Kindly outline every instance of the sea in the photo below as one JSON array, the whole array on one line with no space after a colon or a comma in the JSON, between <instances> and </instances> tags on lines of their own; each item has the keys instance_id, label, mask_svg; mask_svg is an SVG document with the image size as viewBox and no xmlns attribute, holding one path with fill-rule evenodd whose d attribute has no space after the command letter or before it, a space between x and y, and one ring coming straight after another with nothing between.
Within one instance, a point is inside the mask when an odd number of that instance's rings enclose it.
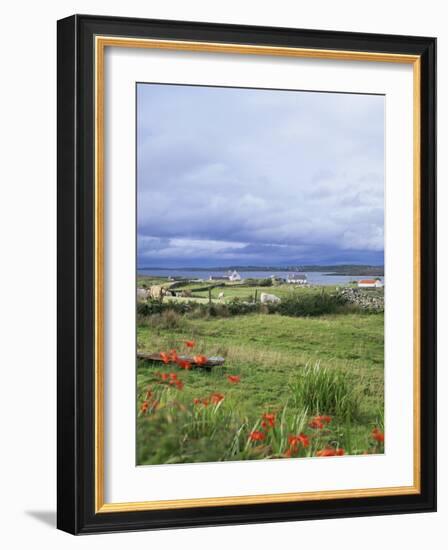
<instances>
[{"instance_id":1,"label":"sea","mask_svg":"<svg viewBox=\"0 0 448 550\"><path fill-rule=\"evenodd\" d=\"M211 276L218 277L227 275L227 271L184 270L169 269L169 270L145 268L138 269L138 275L144 276L165 277L171 277L200 280L208 280ZM349 275L331 274L327 272L322 272L312 271L310 272L305 272L308 284L315 285L342 285L363 279L369 279L374 278L370 275ZM286 279L291 272L285 271L238 271L242 279L253 278L267 278L272 276L272 275ZM380 277L381 281L384 282L384 278Z\"/></svg>"}]
</instances>

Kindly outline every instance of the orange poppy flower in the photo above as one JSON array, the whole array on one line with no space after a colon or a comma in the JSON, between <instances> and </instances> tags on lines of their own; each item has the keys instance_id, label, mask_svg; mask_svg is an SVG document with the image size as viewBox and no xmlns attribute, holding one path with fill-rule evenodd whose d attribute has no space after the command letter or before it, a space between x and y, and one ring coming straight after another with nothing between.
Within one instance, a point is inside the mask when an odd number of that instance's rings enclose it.
<instances>
[{"instance_id":1,"label":"orange poppy flower","mask_svg":"<svg viewBox=\"0 0 448 550\"><path fill-rule=\"evenodd\" d=\"M298 434L300 435L292 435L288 436L288 441L291 450L297 450L299 446L300 445L301 445L305 448L309 446L309 438L303 433Z\"/></svg>"},{"instance_id":2,"label":"orange poppy flower","mask_svg":"<svg viewBox=\"0 0 448 550\"><path fill-rule=\"evenodd\" d=\"M316 456L320 457L339 456L343 456L345 453L344 449L340 448L336 449L329 447L326 448L321 450L316 453Z\"/></svg>"},{"instance_id":3,"label":"orange poppy flower","mask_svg":"<svg viewBox=\"0 0 448 550\"><path fill-rule=\"evenodd\" d=\"M323 427L331 422L331 418L330 416L322 415L318 415L320 416L316 416L310 421L309 426L314 429L320 429L325 428Z\"/></svg>"},{"instance_id":4,"label":"orange poppy flower","mask_svg":"<svg viewBox=\"0 0 448 550\"><path fill-rule=\"evenodd\" d=\"M177 363L181 369L188 370L190 370L192 367L191 362L190 362L186 360L179 359L178 358Z\"/></svg>"},{"instance_id":5,"label":"orange poppy flower","mask_svg":"<svg viewBox=\"0 0 448 550\"><path fill-rule=\"evenodd\" d=\"M335 456L335 450L332 448L326 448L316 452L316 456L321 457Z\"/></svg>"},{"instance_id":6,"label":"orange poppy flower","mask_svg":"<svg viewBox=\"0 0 448 550\"><path fill-rule=\"evenodd\" d=\"M207 363L208 359L206 356L202 355L198 355L193 357L194 361L194 362L199 365L203 365Z\"/></svg>"},{"instance_id":7,"label":"orange poppy flower","mask_svg":"<svg viewBox=\"0 0 448 550\"><path fill-rule=\"evenodd\" d=\"M265 435L262 431L261 431L256 430L252 431L249 437L250 440L253 441L262 441L264 440L266 436Z\"/></svg>"},{"instance_id":8,"label":"orange poppy flower","mask_svg":"<svg viewBox=\"0 0 448 550\"><path fill-rule=\"evenodd\" d=\"M210 397L210 401L215 404L217 404L221 402L224 398L224 395L219 393L213 393Z\"/></svg>"},{"instance_id":9,"label":"orange poppy flower","mask_svg":"<svg viewBox=\"0 0 448 550\"><path fill-rule=\"evenodd\" d=\"M175 351L174 349L170 351L169 356L171 360L171 361L176 362L178 361L178 356L176 350Z\"/></svg>"},{"instance_id":10,"label":"orange poppy flower","mask_svg":"<svg viewBox=\"0 0 448 550\"><path fill-rule=\"evenodd\" d=\"M185 340L185 345L189 348L193 348L195 345L195 341L191 340L187 340L186 342Z\"/></svg>"},{"instance_id":11,"label":"orange poppy flower","mask_svg":"<svg viewBox=\"0 0 448 550\"><path fill-rule=\"evenodd\" d=\"M178 390L179 389L183 389L184 385L182 381L176 378L171 378L170 382L168 383L172 386L176 386Z\"/></svg>"},{"instance_id":12,"label":"orange poppy flower","mask_svg":"<svg viewBox=\"0 0 448 550\"><path fill-rule=\"evenodd\" d=\"M262 417L263 420L262 425L264 428L269 427L274 427L275 425L276 419L276 415L272 413L264 413Z\"/></svg>"},{"instance_id":13,"label":"orange poppy flower","mask_svg":"<svg viewBox=\"0 0 448 550\"><path fill-rule=\"evenodd\" d=\"M309 423L309 427L313 428L314 429L322 429L324 426L324 424L319 420L315 418Z\"/></svg>"},{"instance_id":14,"label":"orange poppy flower","mask_svg":"<svg viewBox=\"0 0 448 550\"><path fill-rule=\"evenodd\" d=\"M240 382L240 377L241 376L233 375L226 376L230 382L235 384Z\"/></svg>"},{"instance_id":15,"label":"orange poppy flower","mask_svg":"<svg viewBox=\"0 0 448 550\"><path fill-rule=\"evenodd\" d=\"M142 413L148 412L147 411L149 407L149 403L146 401L144 401L141 406L140 409Z\"/></svg>"},{"instance_id":16,"label":"orange poppy flower","mask_svg":"<svg viewBox=\"0 0 448 550\"><path fill-rule=\"evenodd\" d=\"M371 435L377 442L384 443L385 438L384 433L379 430L379 429L375 427L372 431Z\"/></svg>"},{"instance_id":17,"label":"orange poppy flower","mask_svg":"<svg viewBox=\"0 0 448 550\"><path fill-rule=\"evenodd\" d=\"M160 352L160 356L162 360L165 364L168 364L170 361L170 357L167 353L163 352Z\"/></svg>"},{"instance_id":18,"label":"orange poppy flower","mask_svg":"<svg viewBox=\"0 0 448 550\"><path fill-rule=\"evenodd\" d=\"M323 427L331 422L331 417L329 416L324 415L320 415L315 417L314 417L309 424L310 427L316 429L322 429Z\"/></svg>"},{"instance_id":19,"label":"orange poppy flower","mask_svg":"<svg viewBox=\"0 0 448 550\"><path fill-rule=\"evenodd\" d=\"M168 380L170 377L171 376L167 373L161 373L160 378L164 381Z\"/></svg>"},{"instance_id":20,"label":"orange poppy flower","mask_svg":"<svg viewBox=\"0 0 448 550\"><path fill-rule=\"evenodd\" d=\"M209 399L203 398L204 399L194 398L193 401L194 405L199 406L199 405L203 405L203 406L207 407L210 403Z\"/></svg>"}]
</instances>

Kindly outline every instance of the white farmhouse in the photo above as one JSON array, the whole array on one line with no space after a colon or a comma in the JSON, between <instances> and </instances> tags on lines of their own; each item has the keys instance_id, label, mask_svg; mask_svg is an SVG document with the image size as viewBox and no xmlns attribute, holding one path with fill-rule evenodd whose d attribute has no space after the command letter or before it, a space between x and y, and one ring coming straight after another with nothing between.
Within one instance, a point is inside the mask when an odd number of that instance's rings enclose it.
<instances>
[{"instance_id":1,"label":"white farmhouse","mask_svg":"<svg viewBox=\"0 0 448 550\"><path fill-rule=\"evenodd\" d=\"M241 275L235 270L233 271L229 271L228 276L228 277L231 282L240 281L242 280Z\"/></svg>"},{"instance_id":2,"label":"white farmhouse","mask_svg":"<svg viewBox=\"0 0 448 550\"><path fill-rule=\"evenodd\" d=\"M378 288L383 287L383 284L381 280L377 279L363 279L358 281L358 288Z\"/></svg>"},{"instance_id":3,"label":"white farmhouse","mask_svg":"<svg viewBox=\"0 0 448 550\"><path fill-rule=\"evenodd\" d=\"M307 278L306 274L302 273L289 273L287 277L287 283L290 284L307 284Z\"/></svg>"}]
</instances>

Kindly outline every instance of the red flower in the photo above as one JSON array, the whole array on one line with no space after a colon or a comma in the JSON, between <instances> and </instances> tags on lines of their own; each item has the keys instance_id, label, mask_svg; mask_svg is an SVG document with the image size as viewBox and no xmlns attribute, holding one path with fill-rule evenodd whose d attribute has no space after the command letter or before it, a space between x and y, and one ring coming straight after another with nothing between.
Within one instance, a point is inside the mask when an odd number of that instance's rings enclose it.
<instances>
[{"instance_id":1,"label":"red flower","mask_svg":"<svg viewBox=\"0 0 448 550\"><path fill-rule=\"evenodd\" d=\"M186 360L179 359L178 358L177 363L181 369L188 370L190 370L192 367L191 362L190 362Z\"/></svg>"},{"instance_id":2,"label":"red flower","mask_svg":"<svg viewBox=\"0 0 448 550\"><path fill-rule=\"evenodd\" d=\"M343 456L345 453L344 449L340 448L336 449L329 447L326 448L321 450L316 453L316 456L320 457L339 456Z\"/></svg>"},{"instance_id":3,"label":"red flower","mask_svg":"<svg viewBox=\"0 0 448 550\"><path fill-rule=\"evenodd\" d=\"M251 432L249 438L252 441L262 441L264 440L266 436L265 435L262 431L255 430Z\"/></svg>"},{"instance_id":4,"label":"red flower","mask_svg":"<svg viewBox=\"0 0 448 550\"><path fill-rule=\"evenodd\" d=\"M385 438L384 433L380 431L376 426L372 431L371 436L372 434L373 439L380 443L384 443Z\"/></svg>"},{"instance_id":5,"label":"red flower","mask_svg":"<svg viewBox=\"0 0 448 550\"><path fill-rule=\"evenodd\" d=\"M179 358L178 357L176 350L172 349L174 350L171 350L169 355L172 362L177 362Z\"/></svg>"},{"instance_id":6,"label":"red flower","mask_svg":"<svg viewBox=\"0 0 448 550\"><path fill-rule=\"evenodd\" d=\"M171 376L167 373L161 373L160 378L164 381L168 380L170 377Z\"/></svg>"},{"instance_id":7,"label":"red flower","mask_svg":"<svg viewBox=\"0 0 448 550\"><path fill-rule=\"evenodd\" d=\"M288 442L292 450L296 450L297 449L299 445L301 445L305 448L309 446L309 438L303 433L298 434L300 435L292 435L288 436Z\"/></svg>"},{"instance_id":8,"label":"red flower","mask_svg":"<svg viewBox=\"0 0 448 550\"><path fill-rule=\"evenodd\" d=\"M172 378L169 383L170 385L178 387L177 388L177 389L182 390L184 386L184 383L180 380L176 378Z\"/></svg>"},{"instance_id":9,"label":"red flower","mask_svg":"<svg viewBox=\"0 0 448 550\"><path fill-rule=\"evenodd\" d=\"M335 450L332 448L326 448L316 452L316 456L321 457L335 456Z\"/></svg>"},{"instance_id":10,"label":"red flower","mask_svg":"<svg viewBox=\"0 0 448 550\"><path fill-rule=\"evenodd\" d=\"M213 393L210 397L210 401L215 404L217 404L221 402L224 398L224 395L219 393Z\"/></svg>"},{"instance_id":11,"label":"red flower","mask_svg":"<svg viewBox=\"0 0 448 550\"><path fill-rule=\"evenodd\" d=\"M196 355L198 356L194 356L194 362L199 365L203 365L207 363L208 359L206 356L202 355Z\"/></svg>"},{"instance_id":12,"label":"red flower","mask_svg":"<svg viewBox=\"0 0 448 550\"><path fill-rule=\"evenodd\" d=\"M314 429L322 429L324 426L324 424L320 421L316 419L313 419L309 424L310 427Z\"/></svg>"},{"instance_id":13,"label":"red flower","mask_svg":"<svg viewBox=\"0 0 448 550\"><path fill-rule=\"evenodd\" d=\"M145 400L142 404L140 409L142 413L148 412L147 411L149 407L149 403L146 401Z\"/></svg>"},{"instance_id":14,"label":"red flower","mask_svg":"<svg viewBox=\"0 0 448 550\"><path fill-rule=\"evenodd\" d=\"M160 356L162 360L165 364L168 364L170 362L170 358L168 354L164 352L160 352Z\"/></svg>"},{"instance_id":15,"label":"red flower","mask_svg":"<svg viewBox=\"0 0 448 550\"><path fill-rule=\"evenodd\" d=\"M188 348L192 348L195 347L195 341L191 340L187 340L186 342L185 340L185 344Z\"/></svg>"},{"instance_id":16,"label":"red flower","mask_svg":"<svg viewBox=\"0 0 448 550\"><path fill-rule=\"evenodd\" d=\"M240 377L241 376L233 375L226 376L230 382L235 384L240 382Z\"/></svg>"},{"instance_id":17,"label":"red flower","mask_svg":"<svg viewBox=\"0 0 448 550\"><path fill-rule=\"evenodd\" d=\"M275 414L269 413L264 413L262 417L263 418L262 427L265 428L269 427L273 427L275 426L276 418Z\"/></svg>"},{"instance_id":18,"label":"red flower","mask_svg":"<svg viewBox=\"0 0 448 550\"><path fill-rule=\"evenodd\" d=\"M206 407L210 404L210 400L206 398L201 399L197 398L196 397L193 401L194 405L202 405ZM219 395L218 393L217 395Z\"/></svg>"},{"instance_id":19,"label":"red flower","mask_svg":"<svg viewBox=\"0 0 448 550\"><path fill-rule=\"evenodd\" d=\"M314 429L320 429L325 428L323 427L331 422L331 417L329 416L320 415L315 417L310 421L309 426Z\"/></svg>"},{"instance_id":20,"label":"red flower","mask_svg":"<svg viewBox=\"0 0 448 550\"><path fill-rule=\"evenodd\" d=\"M170 373L169 374L169 378L174 381L177 379L177 374L173 372L172 372Z\"/></svg>"},{"instance_id":21,"label":"red flower","mask_svg":"<svg viewBox=\"0 0 448 550\"><path fill-rule=\"evenodd\" d=\"M309 446L309 437L302 433L298 436L298 438L301 443L305 448Z\"/></svg>"}]
</instances>

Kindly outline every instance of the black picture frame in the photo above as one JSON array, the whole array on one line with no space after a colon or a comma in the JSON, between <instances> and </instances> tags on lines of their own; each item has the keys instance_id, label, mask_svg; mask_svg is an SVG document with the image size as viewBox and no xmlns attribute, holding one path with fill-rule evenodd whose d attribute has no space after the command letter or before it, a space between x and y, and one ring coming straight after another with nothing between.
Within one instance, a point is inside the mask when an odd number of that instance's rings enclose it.
<instances>
[{"instance_id":1,"label":"black picture frame","mask_svg":"<svg viewBox=\"0 0 448 550\"><path fill-rule=\"evenodd\" d=\"M436 511L436 172L436 38L263 27L78 15L58 21L58 128L58 387L57 413L58 417L57 527L72 534L253 523ZM419 56L421 61L421 164L420 182L421 250L421 308L420 323L421 345L421 449L421 489L419 494L222 506L95 513L95 393L94 389L95 231L94 63L93 46L97 35L269 46L385 53Z\"/></svg>"}]
</instances>

